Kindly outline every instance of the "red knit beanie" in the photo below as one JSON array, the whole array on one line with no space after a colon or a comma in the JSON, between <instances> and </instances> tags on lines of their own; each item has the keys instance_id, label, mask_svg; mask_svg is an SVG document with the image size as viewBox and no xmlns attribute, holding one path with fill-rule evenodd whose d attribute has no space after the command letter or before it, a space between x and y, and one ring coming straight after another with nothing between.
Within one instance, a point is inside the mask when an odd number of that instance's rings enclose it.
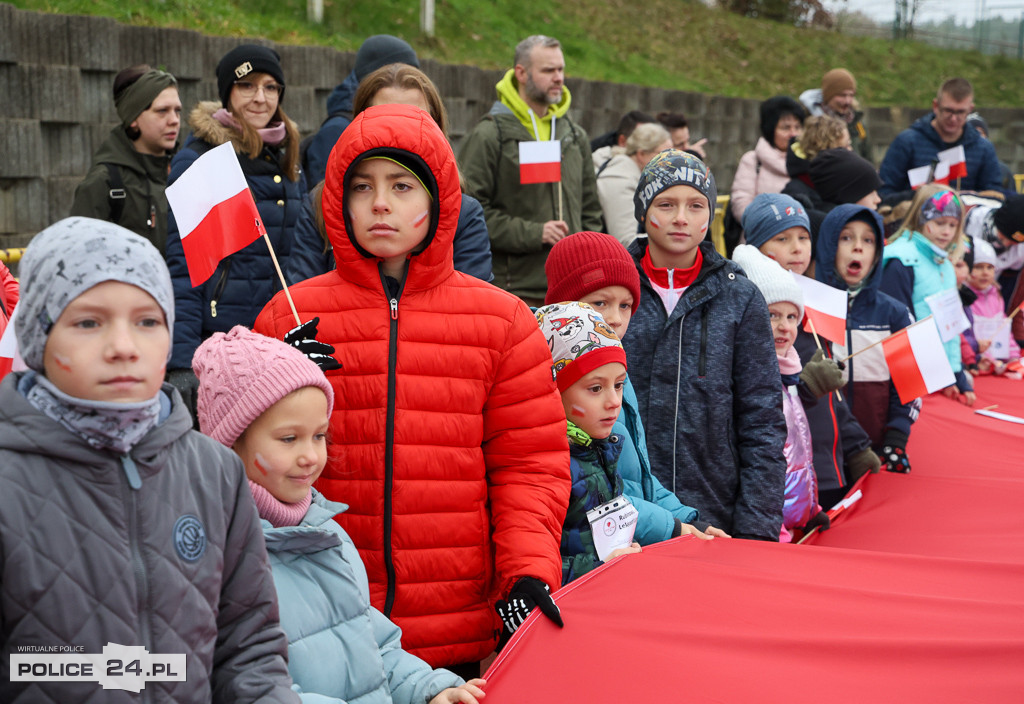
<instances>
[{"instance_id":1,"label":"red knit beanie","mask_svg":"<svg viewBox=\"0 0 1024 704\"><path fill-rule=\"evenodd\" d=\"M557 242L550 251L545 266L548 285L545 303L549 304L567 301L577 301L594 291L609 286L619 285L629 290L633 297L632 313L637 310L641 295L639 274L633 258L616 238L604 233L585 231L570 235Z\"/></svg>"}]
</instances>

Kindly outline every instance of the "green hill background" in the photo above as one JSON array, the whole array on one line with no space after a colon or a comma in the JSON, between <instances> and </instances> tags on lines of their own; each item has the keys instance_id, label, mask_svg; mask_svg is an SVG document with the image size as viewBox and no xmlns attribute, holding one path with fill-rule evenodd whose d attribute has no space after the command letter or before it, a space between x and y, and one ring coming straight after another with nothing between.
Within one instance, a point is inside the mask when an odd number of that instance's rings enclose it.
<instances>
[{"instance_id":1,"label":"green hill background","mask_svg":"<svg viewBox=\"0 0 1024 704\"><path fill-rule=\"evenodd\" d=\"M942 79L961 74L973 82L979 106L1019 107L1024 93L1024 62L1001 56L988 56L976 51L953 51L910 41L896 42L745 18L689 0L576 0L566 3L477 0L436 0L436 37L424 37L419 30L419 0L325 0L322 26L306 21L306 0L255 0L220 2L193 0L14 0L14 6L37 11L107 16L124 23L192 29L213 35L260 36L285 44L322 45L353 51L369 34L390 33L408 40L421 57L488 68L509 67L515 42L530 33L545 33L563 41L570 76L739 97L761 98L780 93L796 94L815 85L822 72L834 66L846 66L858 79L858 98L867 105L928 105Z\"/></svg>"}]
</instances>

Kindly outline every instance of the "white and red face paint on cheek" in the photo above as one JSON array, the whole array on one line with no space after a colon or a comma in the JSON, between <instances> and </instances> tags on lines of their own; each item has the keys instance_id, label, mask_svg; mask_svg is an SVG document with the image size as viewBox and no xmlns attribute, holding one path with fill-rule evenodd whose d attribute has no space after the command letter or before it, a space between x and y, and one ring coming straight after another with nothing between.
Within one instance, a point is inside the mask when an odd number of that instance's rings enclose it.
<instances>
[{"instance_id":1,"label":"white and red face paint on cheek","mask_svg":"<svg viewBox=\"0 0 1024 704\"><path fill-rule=\"evenodd\" d=\"M574 404L570 407L574 415L581 418L586 417L586 413L584 409L578 405Z\"/></svg>"},{"instance_id":2,"label":"white and red face paint on cheek","mask_svg":"<svg viewBox=\"0 0 1024 704\"><path fill-rule=\"evenodd\" d=\"M53 358L54 362L59 368L68 373L72 372L72 368L70 363L70 359L62 355L54 354Z\"/></svg>"},{"instance_id":3,"label":"white and red face paint on cheek","mask_svg":"<svg viewBox=\"0 0 1024 704\"><path fill-rule=\"evenodd\" d=\"M650 215L649 221L651 226L656 229L660 229L661 225L659 221L652 215L651 217Z\"/></svg>"},{"instance_id":4,"label":"white and red face paint on cheek","mask_svg":"<svg viewBox=\"0 0 1024 704\"><path fill-rule=\"evenodd\" d=\"M415 217L412 222L412 227L420 227L428 218L430 214L430 210L425 210Z\"/></svg>"},{"instance_id":5,"label":"white and red face paint on cheek","mask_svg":"<svg viewBox=\"0 0 1024 704\"><path fill-rule=\"evenodd\" d=\"M271 467L269 462L260 453L256 453L253 462L254 467L264 476L268 476Z\"/></svg>"}]
</instances>

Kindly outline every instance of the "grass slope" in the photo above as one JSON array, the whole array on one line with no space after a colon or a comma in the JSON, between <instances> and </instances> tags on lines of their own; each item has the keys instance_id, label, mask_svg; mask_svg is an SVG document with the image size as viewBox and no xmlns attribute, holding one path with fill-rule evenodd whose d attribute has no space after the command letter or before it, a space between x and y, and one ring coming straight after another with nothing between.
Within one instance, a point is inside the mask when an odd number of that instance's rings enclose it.
<instances>
[{"instance_id":1,"label":"grass slope","mask_svg":"<svg viewBox=\"0 0 1024 704\"><path fill-rule=\"evenodd\" d=\"M390 33L408 40L422 57L492 68L509 67L515 41L533 32L556 36L563 42L571 76L752 98L784 93L795 95L817 83L823 71L841 64L857 75L859 97L868 105L927 105L941 79L962 74L974 83L979 105L1019 107L1024 89L1024 64L1014 59L971 51L951 51L913 42L897 42L792 27L772 22L747 19L706 7L695 0L575 0L569 3L515 2L508 0L436 0L436 38L429 39L420 34L418 0L325 0L325 22L321 27L305 21L305 0L227 0L219 3L200 0L12 0L15 6L39 11L107 16L126 23L194 29L209 34L265 37L288 44L321 44L352 51L370 34Z\"/></svg>"}]
</instances>

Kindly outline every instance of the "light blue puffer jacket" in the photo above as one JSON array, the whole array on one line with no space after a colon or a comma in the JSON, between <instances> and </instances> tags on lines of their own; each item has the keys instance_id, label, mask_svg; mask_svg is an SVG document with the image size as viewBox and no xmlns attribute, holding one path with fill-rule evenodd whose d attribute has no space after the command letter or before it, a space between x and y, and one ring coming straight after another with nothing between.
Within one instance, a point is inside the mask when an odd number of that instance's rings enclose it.
<instances>
[{"instance_id":1,"label":"light blue puffer jacket","mask_svg":"<svg viewBox=\"0 0 1024 704\"><path fill-rule=\"evenodd\" d=\"M279 602L281 625L288 637L289 671L306 704L346 703L351 704L425 704L444 689L463 685L463 680L445 669L433 670L426 662L401 649L401 629L370 605L367 576L354 543L333 518L348 508L343 504L328 501L314 490L312 502L300 525L276 528L266 521L262 523Z\"/></svg>"},{"instance_id":2,"label":"light blue puffer jacket","mask_svg":"<svg viewBox=\"0 0 1024 704\"><path fill-rule=\"evenodd\" d=\"M639 414L636 394L627 375L621 411L612 432L623 437L623 447L618 459L617 468L623 480L624 493L638 509L638 520L634 539L642 545L648 545L666 540L672 537L677 517L683 523L695 523L698 519L698 511L684 504L655 477L650 468L644 430ZM707 524L700 521L697 526L703 530Z\"/></svg>"}]
</instances>

